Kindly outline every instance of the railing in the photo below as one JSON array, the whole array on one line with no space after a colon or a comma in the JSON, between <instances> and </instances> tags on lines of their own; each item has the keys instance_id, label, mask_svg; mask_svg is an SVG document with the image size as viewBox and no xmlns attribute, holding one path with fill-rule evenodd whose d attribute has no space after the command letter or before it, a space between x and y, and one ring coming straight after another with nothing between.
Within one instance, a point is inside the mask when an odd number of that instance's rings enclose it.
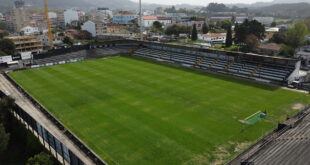
<instances>
[{"instance_id":1,"label":"railing","mask_svg":"<svg viewBox=\"0 0 310 165\"><path fill-rule=\"evenodd\" d=\"M89 148L88 148L86 144L85 144L79 139L70 131L66 129L64 125L57 119L46 109L38 102L27 92L18 84L10 77L5 73L3 73L4 77L14 86L36 107L45 115L47 119L49 119L52 123L56 125L59 130L64 131L66 131L64 133L80 150L84 152L84 154L88 156L95 164L102 165L106 165L107 163L105 162Z\"/></svg>"},{"instance_id":2,"label":"railing","mask_svg":"<svg viewBox=\"0 0 310 165\"><path fill-rule=\"evenodd\" d=\"M14 115L15 116L20 118L16 118L22 121L28 125L27 129L31 130L29 128L30 125L32 131L35 131L39 139L40 136L43 141L43 145L47 144L50 151L52 147L53 148L55 155L54 155L58 160L58 155L60 155L62 159L62 163L65 164L69 163L71 165L84 165L84 162L82 161L70 150L60 141L56 138L38 122L24 110L19 106L16 104L14 104L13 109L12 107L11 111ZM2 98L6 96L0 89L0 98Z\"/></svg>"},{"instance_id":3,"label":"railing","mask_svg":"<svg viewBox=\"0 0 310 165\"><path fill-rule=\"evenodd\" d=\"M239 160L247 162L248 161L257 153L259 152L280 136L288 130L293 127L294 127L300 123L304 118L306 116L310 113L309 112L305 112L310 109L310 105L309 105L306 107L301 111L289 119L296 119L296 121L292 124L288 125L284 124L278 125L278 128L274 129L276 130L271 131L264 136L262 137L253 144L246 149L235 157L230 160L227 164L228 165L232 164L234 161ZM241 158L245 156L247 158L241 159Z\"/></svg>"}]
</instances>

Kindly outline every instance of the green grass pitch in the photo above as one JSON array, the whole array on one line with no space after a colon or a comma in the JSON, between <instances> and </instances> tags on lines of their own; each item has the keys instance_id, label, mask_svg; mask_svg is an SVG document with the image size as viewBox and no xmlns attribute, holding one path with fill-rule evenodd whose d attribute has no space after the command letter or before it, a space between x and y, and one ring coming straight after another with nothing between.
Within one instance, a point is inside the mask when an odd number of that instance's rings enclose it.
<instances>
[{"instance_id":1,"label":"green grass pitch","mask_svg":"<svg viewBox=\"0 0 310 165\"><path fill-rule=\"evenodd\" d=\"M109 164L127 164L131 165L142 164L166 165L195 164L223 164L258 139L264 134L274 129L279 121L284 121L288 115L292 115L298 111L292 108L301 104L306 105L310 103L309 96L305 94L221 76L151 62L129 57L112 57L107 58L21 71L13 72L9 75L27 90L53 114ZM252 126L245 126L239 121L258 111L264 111L266 108L268 114L266 118Z\"/></svg>"}]
</instances>

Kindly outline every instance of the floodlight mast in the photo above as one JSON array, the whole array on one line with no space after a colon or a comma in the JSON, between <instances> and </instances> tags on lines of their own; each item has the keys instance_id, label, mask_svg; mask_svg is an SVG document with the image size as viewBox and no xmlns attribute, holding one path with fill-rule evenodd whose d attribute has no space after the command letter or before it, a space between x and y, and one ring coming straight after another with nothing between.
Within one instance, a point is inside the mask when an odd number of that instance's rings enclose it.
<instances>
[{"instance_id":1,"label":"floodlight mast","mask_svg":"<svg viewBox=\"0 0 310 165\"><path fill-rule=\"evenodd\" d=\"M139 0L139 15L140 29L140 39L142 42L143 38L143 30L142 15L142 9L141 0Z\"/></svg>"}]
</instances>

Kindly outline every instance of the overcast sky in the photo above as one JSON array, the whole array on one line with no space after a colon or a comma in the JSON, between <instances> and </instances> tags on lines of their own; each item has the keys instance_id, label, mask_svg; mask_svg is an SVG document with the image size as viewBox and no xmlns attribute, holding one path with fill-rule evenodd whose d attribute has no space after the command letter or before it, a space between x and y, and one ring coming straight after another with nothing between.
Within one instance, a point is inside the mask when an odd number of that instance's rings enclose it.
<instances>
[{"instance_id":1,"label":"overcast sky","mask_svg":"<svg viewBox=\"0 0 310 165\"><path fill-rule=\"evenodd\" d=\"M207 6L205 5L212 2L223 3L247 3L264 2L269 2L273 0L142 0L142 2L152 3L161 4L171 5L187 3L186 4L198 5L202 5ZM140 0L132 0L131 1L137 2Z\"/></svg>"}]
</instances>

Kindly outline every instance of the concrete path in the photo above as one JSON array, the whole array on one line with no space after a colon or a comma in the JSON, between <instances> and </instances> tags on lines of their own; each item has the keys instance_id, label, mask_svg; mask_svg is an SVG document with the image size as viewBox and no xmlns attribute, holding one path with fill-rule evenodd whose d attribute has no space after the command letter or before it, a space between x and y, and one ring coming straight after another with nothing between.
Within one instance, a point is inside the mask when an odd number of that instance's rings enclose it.
<instances>
[{"instance_id":1,"label":"concrete path","mask_svg":"<svg viewBox=\"0 0 310 165\"><path fill-rule=\"evenodd\" d=\"M44 114L39 110L25 97L5 78L1 73L0 76L0 90L1 90L5 93L10 95L11 97L15 99L16 104L17 104L22 108L38 122L56 138L61 142L87 165L91 165L94 164L92 160L83 153L68 137L53 124L50 120L46 118Z\"/></svg>"}]
</instances>

